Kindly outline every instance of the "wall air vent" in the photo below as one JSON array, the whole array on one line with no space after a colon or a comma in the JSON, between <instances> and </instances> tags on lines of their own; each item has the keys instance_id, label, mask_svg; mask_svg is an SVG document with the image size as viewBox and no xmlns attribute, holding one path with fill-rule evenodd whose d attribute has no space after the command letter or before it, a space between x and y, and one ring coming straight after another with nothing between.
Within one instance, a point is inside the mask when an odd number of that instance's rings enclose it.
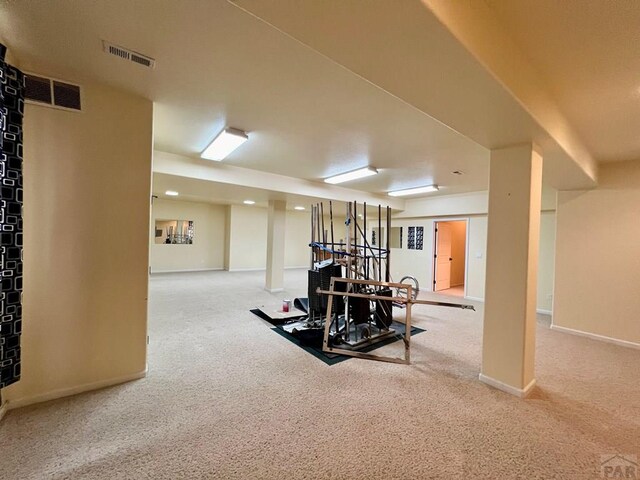
<instances>
[{"instance_id":1,"label":"wall air vent","mask_svg":"<svg viewBox=\"0 0 640 480\"><path fill-rule=\"evenodd\" d=\"M148 68L155 68L155 59L129 49L111 43L107 41L103 40L103 51L107 53L118 57L125 60L133 62Z\"/></svg>"},{"instance_id":2,"label":"wall air vent","mask_svg":"<svg viewBox=\"0 0 640 480\"><path fill-rule=\"evenodd\" d=\"M81 111L81 90L80 86L52 79L37 75L25 73L25 100L30 103L77 111Z\"/></svg>"}]
</instances>

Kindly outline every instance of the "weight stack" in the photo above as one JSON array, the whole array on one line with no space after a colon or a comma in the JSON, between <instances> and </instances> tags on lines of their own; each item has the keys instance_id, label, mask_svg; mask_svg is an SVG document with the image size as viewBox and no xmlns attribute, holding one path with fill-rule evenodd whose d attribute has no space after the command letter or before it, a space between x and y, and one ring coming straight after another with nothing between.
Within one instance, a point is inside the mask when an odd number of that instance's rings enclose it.
<instances>
[{"instance_id":1,"label":"weight stack","mask_svg":"<svg viewBox=\"0 0 640 480\"><path fill-rule=\"evenodd\" d=\"M367 323L369 320L371 312L370 305L370 300L366 298L350 297L349 302L350 317L355 324ZM363 291L358 291L358 293L366 293Z\"/></svg>"},{"instance_id":2,"label":"weight stack","mask_svg":"<svg viewBox=\"0 0 640 480\"><path fill-rule=\"evenodd\" d=\"M384 329L388 328L392 322L392 310L393 306L391 300L376 300L375 317L376 326L379 328ZM391 288L384 288L376 291L376 296L393 297Z\"/></svg>"}]
</instances>

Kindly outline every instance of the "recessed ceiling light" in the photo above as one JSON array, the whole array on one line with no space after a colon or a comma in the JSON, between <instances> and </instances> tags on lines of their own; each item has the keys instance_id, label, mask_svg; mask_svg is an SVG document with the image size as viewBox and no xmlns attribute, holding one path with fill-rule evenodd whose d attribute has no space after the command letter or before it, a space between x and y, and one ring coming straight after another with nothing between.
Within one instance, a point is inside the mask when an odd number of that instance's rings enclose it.
<instances>
[{"instance_id":1,"label":"recessed ceiling light","mask_svg":"<svg viewBox=\"0 0 640 480\"><path fill-rule=\"evenodd\" d=\"M164 193L168 196L178 196L180 192L169 190Z\"/></svg>"},{"instance_id":2,"label":"recessed ceiling light","mask_svg":"<svg viewBox=\"0 0 640 480\"><path fill-rule=\"evenodd\" d=\"M247 205L251 205L255 204L255 201L251 200L244 200L244 202L243 203Z\"/></svg>"},{"instance_id":3,"label":"recessed ceiling light","mask_svg":"<svg viewBox=\"0 0 640 480\"><path fill-rule=\"evenodd\" d=\"M455 175L463 175L464 173L463 171L458 170L450 172Z\"/></svg>"},{"instance_id":4,"label":"recessed ceiling light","mask_svg":"<svg viewBox=\"0 0 640 480\"><path fill-rule=\"evenodd\" d=\"M439 190L439 187L436 185L430 185L426 186L388 192L388 195L393 196L405 196L417 194L424 193L434 192Z\"/></svg>"},{"instance_id":5,"label":"recessed ceiling light","mask_svg":"<svg viewBox=\"0 0 640 480\"><path fill-rule=\"evenodd\" d=\"M359 169L355 170L327 178L324 181L331 184L336 184L362 178L377 174L378 172L375 168L369 167Z\"/></svg>"},{"instance_id":6,"label":"recessed ceiling light","mask_svg":"<svg viewBox=\"0 0 640 480\"><path fill-rule=\"evenodd\" d=\"M201 154L201 157L209 160L220 161L225 158L241 145L248 140L248 135L244 132L240 130L232 128L226 128L221 132L220 132Z\"/></svg>"},{"instance_id":7,"label":"recessed ceiling light","mask_svg":"<svg viewBox=\"0 0 640 480\"><path fill-rule=\"evenodd\" d=\"M305 209L305 207L303 206L295 206L294 208L295 210L304 211Z\"/></svg>"}]
</instances>

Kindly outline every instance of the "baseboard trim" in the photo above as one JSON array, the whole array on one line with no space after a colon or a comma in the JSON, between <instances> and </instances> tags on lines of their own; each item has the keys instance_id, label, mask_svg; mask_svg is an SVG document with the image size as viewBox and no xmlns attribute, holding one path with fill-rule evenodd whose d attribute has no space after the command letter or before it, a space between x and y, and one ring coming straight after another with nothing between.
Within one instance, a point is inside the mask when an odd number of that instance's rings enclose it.
<instances>
[{"instance_id":1,"label":"baseboard trim","mask_svg":"<svg viewBox=\"0 0 640 480\"><path fill-rule=\"evenodd\" d=\"M8 410L8 402L4 401L0 407L0 422Z\"/></svg>"},{"instance_id":2,"label":"baseboard trim","mask_svg":"<svg viewBox=\"0 0 640 480\"><path fill-rule=\"evenodd\" d=\"M479 376L479 380L484 383L497 389L521 398L525 398L529 395L536 384L536 380L534 378L525 388L521 389L514 387L480 373Z\"/></svg>"},{"instance_id":3,"label":"baseboard trim","mask_svg":"<svg viewBox=\"0 0 640 480\"><path fill-rule=\"evenodd\" d=\"M96 390L140 379L145 377L147 373L147 367L145 370L137 373L109 379L56 390L31 397L27 397L14 400L8 400L5 404L5 408L10 410L34 404L74 395L94 390Z\"/></svg>"},{"instance_id":4,"label":"baseboard trim","mask_svg":"<svg viewBox=\"0 0 640 480\"><path fill-rule=\"evenodd\" d=\"M613 344L624 347L636 349L640 349L640 343L623 340L583 331L573 329L552 324L550 327L552 329L560 332L579 336L589 338L595 340Z\"/></svg>"},{"instance_id":5,"label":"baseboard trim","mask_svg":"<svg viewBox=\"0 0 640 480\"><path fill-rule=\"evenodd\" d=\"M226 271L233 272L249 272L262 271L266 271L266 268L262 267L264 268L237 268L229 269ZM308 264L304 266L288 266L284 267L284 270L301 269L309 269L309 268Z\"/></svg>"},{"instance_id":6,"label":"baseboard trim","mask_svg":"<svg viewBox=\"0 0 640 480\"><path fill-rule=\"evenodd\" d=\"M471 296L464 296L464 299L474 301L480 302L484 303L484 298L477 297ZM552 315L552 311L551 310L539 309L537 307L536 311L537 313L547 315Z\"/></svg>"},{"instance_id":7,"label":"baseboard trim","mask_svg":"<svg viewBox=\"0 0 640 480\"><path fill-rule=\"evenodd\" d=\"M152 270L151 273L152 275L156 274L175 273L186 273L193 272L216 271L220 271L225 270L222 268L205 268L201 269L191 269L169 270Z\"/></svg>"},{"instance_id":8,"label":"baseboard trim","mask_svg":"<svg viewBox=\"0 0 640 480\"><path fill-rule=\"evenodd\" d=\"M484 302L484 298L477 297L471 296L466 296L463 298L469 300L473 301Z\"/></svg>"}]
</instances>

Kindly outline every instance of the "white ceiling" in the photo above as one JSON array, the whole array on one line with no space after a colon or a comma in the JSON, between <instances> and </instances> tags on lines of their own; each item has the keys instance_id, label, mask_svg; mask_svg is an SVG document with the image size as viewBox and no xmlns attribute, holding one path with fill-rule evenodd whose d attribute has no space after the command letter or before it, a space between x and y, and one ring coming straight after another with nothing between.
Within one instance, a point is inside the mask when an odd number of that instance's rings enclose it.
<instances>
[{"instance_id":1,"label":"white ceiling","mask_svg":"<svg viewBox=\"0 0 640 480\"><path fill-rule=\"evenodd\" d=\"M349 183L347 187L376 193L434 183L443 186L442 193L457 193L487 189L488 151L412 106L396 98L226 1L191 1L186 9L183 2L159 0L119 0L85 3L69 0L52 2L30 0L2 5L3 30L23 66L37 65L45 74L74 79L97 79L155 100L154 131L156 149L195 157L225 124L247 131L251 139L224 161L236 166L317 181L335 174L368 165L378 168L380 175ZM101 38L151 56L157 60L156 70L148 70L101 52ZM466 173L462 177L451 174L455 169Z\"/></svg>"},{"instance_id":2,"label":"white ceiling","mask_svg":"<svg viewBox=\"0 0 640 480\"><path fill-rule=\"evenodd\" d=\"M408 103L438 119L488 149L534 141L543 149L545 164L544 178L557 189L593 188L594 167L589 154L574 138L553 102L543 104L540 109L541 92L526 91L526 96L516 94L514 87L521 87L523 78L513 70L522 63L520 52L502 48L501 40L510 46L510 38L492 38L483 31L487 28L480 2L456 2L419 0L362 2L357 1L275 0L233 0L239 7L261 19L270 26L284 32ZM451 31L452 25L441 18L442 9L451 10L466 17L465 27L482 48L475 49L462 41L458 32ZM506 71L499 79L481 54L487 51L499 52L498 63ZM534 118L532 103L537 106Z\"/></svg>"},{"instance_id":3,"label":"white ceiling","mask_svg":"<svg viewBox=\"0 0 640 480\"><path fill-rule=\"evenodd\" d=\"M631 0L610 1L600 0L485 0L504 26L545 78L559 106L595 158L600 161L640 159L640 2Z\"/></svg>"},{"instance_id":4,"label":"white ceiling","mask_svg":"<svg viewBox=\"0 0 640 480\"><path fill-rule=\"evenodd\" d=\"M545 174L555 187L576 188L585 182L575 169L555 166L565 161L564 151L544 138L544 134L502 84L480 65L419 1L378 2L364 8L358 2L236 0L244 9L224 0L124 0L82 2L78 0L25 0L0 4L0 37L14 52L23 68L78 82L98 80L154 100L155 149L195 157L224 125L247 130L251 139L227 159L225 164L320 182L324 177L366 165L377 167L381 173L372 177L345 185L354 189L376 193L434 182L444 187L439 194L460 193L487 189L489 149L532 139L546 143L550 159ZM581 0L566 1L572 5L565 9L552 0L487 0L498 16L512 24L514 37L549 78L562 77L566 82L553 80L559 98L559 91L580 90L589 77L589 58L609 72L617 62L603 57L628 35L600 29L593 39L586 38L593 22L583 14L576 15L582 35L566 33L562 38L562 26L572 10L580 10ZM595 97L611 73L597 73L579 102L565 99L561 103L599 158L626 158L640 152L636 131L636 103L624 105L623 95L607 115L604 100L590 98L598 113L589 110L588 97ZM156 58L155 71L103 54L101 40L105 39ZM631 70L618 65L612 89L621 92L623 84L631 84ZM529 37L540 39L548 26L555 41L536 52ZM587 59L568 61L575 55L577 41L589 44ZM630 60L634 46L627 46L622 54L609 55L621 60ZM609 32L605 50L594 47L603 32ZM216 190L209 198L231 195L231 189ZM559 11L557 23L541 10ZM465 137L424 112L428 112L465 134ZM276 28L253 14L276 21ZM628 128L616 129L613 125L625 121ZM202 196L195 182L193 198ZM466 173L460 177L451 174L455 169ZM631 29L621 21L620 28Z\"/></svg>"},{"instance_id":5,"label":"white ceiling","mask_svg":"<svg viewBox=\"0 0 640 480\"><path fill-rule=\"evenodd\" d=\"M155 172L153 176L153 195L161 199L188 201L227 205L243 205L244 200L251 200L255 202L254 208L264 208L268 206L269 200L281 200L286 202L288 210L294 210L296 206L303 206L309 213L311 205L324 204L325 214L329 215L329 203L326 199L285 193L278 193L265 189L245 187L200 179L178 176ZM335 215L344 215L346 211L346 201L332 201L332 207ZM378 203L369 203L367 207L368 215L372 217L377 213ZM166 195L167 190L177 191L180 195L176 197ZM362 212L363 204L358 202L358 211Z\"/></svg>"}]
</instances>

